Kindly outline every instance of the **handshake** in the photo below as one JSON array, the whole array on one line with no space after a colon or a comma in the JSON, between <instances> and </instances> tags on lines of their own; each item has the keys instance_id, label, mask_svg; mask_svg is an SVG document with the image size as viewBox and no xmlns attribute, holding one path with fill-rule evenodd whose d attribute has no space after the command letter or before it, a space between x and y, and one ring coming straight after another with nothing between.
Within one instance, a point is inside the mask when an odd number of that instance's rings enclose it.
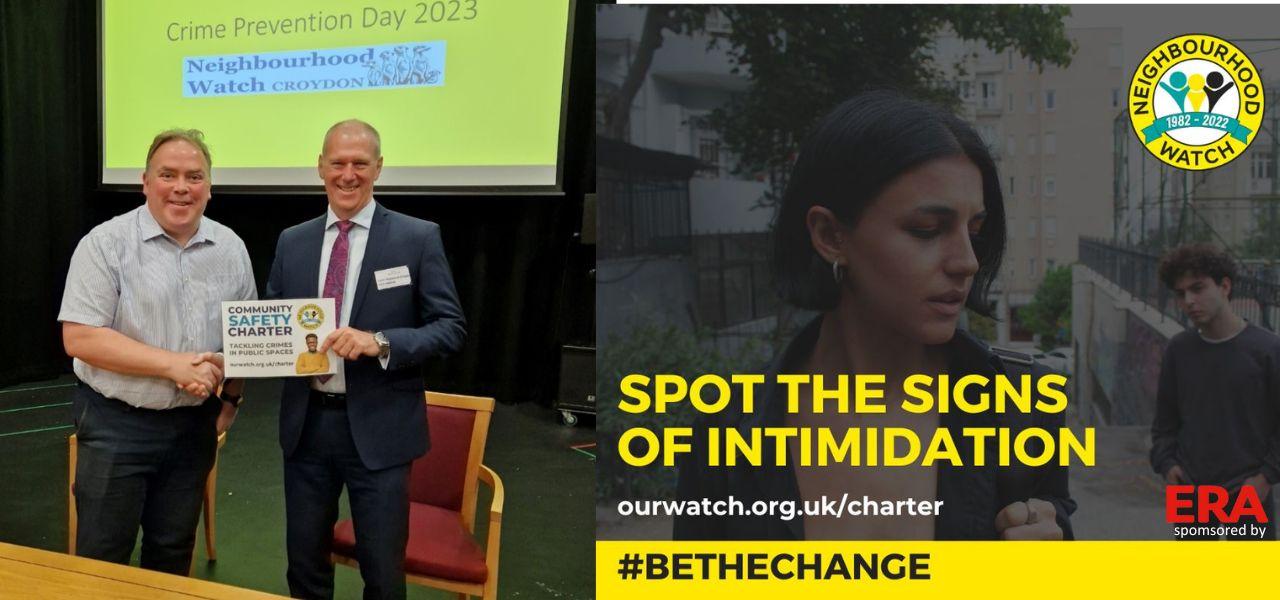
<instances>
[{"instance_id":1,"label":"handshake","mask_svg":"<svg viewBox=\"0 0 1280 600\"><path fill-rule=\"evenodd\" d=\"M223 354L214 352L191 353L172 353L165 369L165 376L174 382L177 388L194 397L204 399L217 393L223 381L225 369ZM330 333L317 351L323 353L331 349L339 356L347 360L356 360L363 357L378 357L381 353L381 348L374 334L349 327L342 327Z\"/></svg>"},{"instance_id":2,"label":"handshake","mask_svg":"<svg viewBox=\"0 0 1280 600\"><path fill-rule=\"evenodd\" d=\"M175 382L176 387L197 398L204 399L218 392L224 377L224 360L222 354L214 352L203 352L194 354L174 354L168 369L167 377Z\"/></svg>"}]
</instances>

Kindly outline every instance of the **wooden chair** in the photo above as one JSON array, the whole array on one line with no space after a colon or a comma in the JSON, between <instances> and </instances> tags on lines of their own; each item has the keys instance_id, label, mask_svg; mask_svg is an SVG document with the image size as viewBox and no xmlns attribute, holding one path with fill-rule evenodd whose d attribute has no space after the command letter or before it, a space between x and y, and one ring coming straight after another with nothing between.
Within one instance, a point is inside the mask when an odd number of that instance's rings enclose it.
<instances>
[{"instance_id":1,"label":"wooden chair","mask_svg":"<svg viewBox=\"0 0 1280 600\"><path fill-rule=\"evenodd\" d=\"M215 533L215 515L217 466L221 448L226 444L226 432L218 436L214 463L207 478L204 493L203 512L207 559L211 562L216 561ZM74 493L75 478L77 461L77 436L73 433L69 438L68 505L68 554L76 555L76 541L78 521Z\"/></svg>"},{"instance_id":2,"label":"wooden chair","mask_svg":"<svg viewBox=\"0 0 1280 600\"><path fill-rule=\"evenodd\" d=\"M407 582L458 593L459 597L476 596L491 600L497 597L501 518L504 499L503 485L498 475L481 463L494 404L492 398L425 392L431 444L430 452L413 462L409 481L410 513L405 568ZM335 525L331 561L357 568L354 528L350 519ZM474 537L478 483L488 485L494 493L489 508L487 537L483 549Z\"/></svg>"}]
</instances>

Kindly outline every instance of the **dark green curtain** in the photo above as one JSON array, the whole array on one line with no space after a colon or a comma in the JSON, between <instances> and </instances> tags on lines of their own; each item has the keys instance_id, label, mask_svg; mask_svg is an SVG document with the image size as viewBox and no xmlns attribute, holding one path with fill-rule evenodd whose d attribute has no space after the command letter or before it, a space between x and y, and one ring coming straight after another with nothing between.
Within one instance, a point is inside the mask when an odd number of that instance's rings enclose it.
<instances>
[{"instance_id":1,"label":"dark green curtain","mask_svg":"<svg viewBox=\"0 0 1280 600\"><path fill-rule=\"evenodd\" d=\"M139 192L102 192L97 185L97 47L96 2L81 0L0 0L0 203L0 318L10 343L0 346L0 385L52 377L69 370L70 362L63 353L56 318L69 259L77 241L93 226L142 203ZM439 223L468 323L468 340L461 354L427 367L427 384L436 390L496 396L500 401L552 403L557 389L560 345L590 343L594 336L594 300L588 272L594 267L593 249L578 242L583 194L593 190L591 135L594 10L592 2L578 2L569 86L563 198L531 195L479 196L379 196L379 201L391 209ZM324 212L323 195L220 193L216 186L206 215L231 227L245 240L262 290L278 234L284 228ZM316 132L317 148L324 132Z\"/></svg>"},{"instance_id":2,"label":"dark green curtain","mask_svg":"<svg viewBox=\"0 0 1280 600\"><path fill-rule=\"evenodd\" d=\"M0 384L56 376L67 365L56 321L69 256L90 220L95 152L85 152L96 144L95 106L96 70L94 61L95 15L92 3L69 0L0 0L0 274L0 316L10 341L0 345Z\"/></svg>"}]
</instances>

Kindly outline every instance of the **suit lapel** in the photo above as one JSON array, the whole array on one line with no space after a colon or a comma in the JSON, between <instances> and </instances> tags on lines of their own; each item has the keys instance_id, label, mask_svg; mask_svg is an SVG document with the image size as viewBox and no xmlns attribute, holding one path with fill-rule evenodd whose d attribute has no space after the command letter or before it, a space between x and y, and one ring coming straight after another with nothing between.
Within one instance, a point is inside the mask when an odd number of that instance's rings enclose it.
<instances>
[{"instance_id":1,"label":"suit lapel","mask_svg":"<svg viewBox=\"0 0 1280 600\"><path fill-rule=\"evenodd\" d=\"M325 222L326 218L323 216L310 223L306 229L304 242L301 246L300 268L299 273L305 278L299 285L300 292L298 297L309 298L319 298L319 287L320 263L324 239Z\"/></svg>"},{"instance_id":2,"label":"suit lapel","mask_svg":"<svg viewBox=\"0 0 1280 600\"><path fill-rule=\"evenodd\" d=\"M380 264L388 239L387 231L388 227L388 215L386 209L378 205L375 210L369 233L366 242L364 255L361 265L361 271L358 276L349 325L354 326L372 281L376 265Z\"/></svg>"}]
</instances>

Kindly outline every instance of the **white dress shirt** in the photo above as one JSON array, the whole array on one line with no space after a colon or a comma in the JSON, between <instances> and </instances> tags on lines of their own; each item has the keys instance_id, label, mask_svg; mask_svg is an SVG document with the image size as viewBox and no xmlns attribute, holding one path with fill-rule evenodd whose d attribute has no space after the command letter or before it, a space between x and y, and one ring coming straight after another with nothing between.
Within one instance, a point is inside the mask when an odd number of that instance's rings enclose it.
<instances>
[{"instance_id":1,"label":"white dress shirt","mask_svg":"<svg viewBox=\"0 0 1280 600\"><path fill-rule=\"evenodd\" d=\"M355 225L348 230L348 262L341 309L337 326L341 328L349 325L354 299L374 213L376 208L376 201L371 200L365 207L349 220ZM319 269L317 291L323 296L327 272L333 246L339 233L336 223L340 220L330 207L327 212ZM339 357L335 362L337 372L327 381L322 383L318 377L312 377L312 388L326 393L346 394L346 386L344 364L346 360ZM384 370L389 363L389 357L379 359Z\"/></svg>"}]
</instances>

